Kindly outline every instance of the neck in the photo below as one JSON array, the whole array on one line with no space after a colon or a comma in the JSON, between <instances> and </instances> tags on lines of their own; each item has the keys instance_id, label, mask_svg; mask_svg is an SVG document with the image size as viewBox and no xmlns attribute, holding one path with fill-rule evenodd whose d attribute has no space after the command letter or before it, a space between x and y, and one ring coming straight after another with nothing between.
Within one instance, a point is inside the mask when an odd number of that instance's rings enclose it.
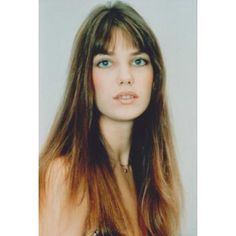
<instances>
[{"instance_id":1,"label":"neck","mask_svg":"<svg viewBox=\"0 0 236 236\"><path fill-rule=\"evenodd\" d=\"M126 165L129 163L129 155L131 143L131 135L133 123L133 121L115 121L103 116L101 116L99 120L99 123L102 134L103 135L108 146L108 152L110 156L110 157L115 164L119 164Z\"/></svg>"}]
</instances>

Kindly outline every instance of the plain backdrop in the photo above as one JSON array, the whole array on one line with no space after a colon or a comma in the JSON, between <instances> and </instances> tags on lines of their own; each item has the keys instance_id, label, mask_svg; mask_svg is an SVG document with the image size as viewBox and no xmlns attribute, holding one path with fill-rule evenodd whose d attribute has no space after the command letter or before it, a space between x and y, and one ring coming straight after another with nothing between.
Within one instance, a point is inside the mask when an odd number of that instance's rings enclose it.
<instances>
[{"instance_id":1,"label":"plain backdrop","mask_svg":"<svg viewBox=\"0 0 236 236\"><path fill-rule=\"evenodd\" d=\"M184 188L185 206L183 215L181 236L197 236L197 119L197 63L196 46L197 42L196 0L152 0L146 1L130 0L125 2L130 3L144 18L153 30L158 39L163 55L167 73L167 91L169 103L169 107L173 129L176 152ZM41 146L45 140L64 91L69 59L73 41L75 34L83 20L94 6L99 3L106 3L106 1L90 0L91 1L79 0L40 0L39 3L39 146Z\"/></svg>"}]
</instances>

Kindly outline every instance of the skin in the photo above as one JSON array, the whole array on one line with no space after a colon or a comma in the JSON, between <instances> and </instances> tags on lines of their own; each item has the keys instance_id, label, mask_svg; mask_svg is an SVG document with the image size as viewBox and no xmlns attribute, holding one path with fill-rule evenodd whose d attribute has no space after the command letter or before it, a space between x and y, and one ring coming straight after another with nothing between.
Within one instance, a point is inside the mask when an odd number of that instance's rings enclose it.
<instances>
[{"instance_id":1,"label":"skin","mask_svg":"<svg viewBox=\"0 0 236 236\"><path fill-rule=\"evenodd\" d=\"M141 52L125 39L121 31L114 31L113 38L114 46L109 48L107 54L99 54L94 57L92 74L95 91L95 99L97 107L101 114L99 121L100 128L109 146L108 150L109 156L114 164L114 173L121 192L123 202L131 222L133 231L130 232L130 235L143 235L138 225L137 200L132 170L129 166L129 173L125 173L120 164L126 165L129 163L130 137L134 119L138 117L145 111L148 106L150 101L153 81L153 69L148 54ZM121 92L127 91L134 92L138 97L134 99L113 99Z\"/></svg>"},{"instance_id":2,"label":"skin","mask_svg":"<svg viewBox=\"0 0 236 236\"><path fill-rule=\"evenodd\" d=\"M118 162L123 164L127 164L128 160L130 145L130 139L131 131L134 120L144 112L149 104L151 95L153 79L153 69L148 54L141 52L125 39L122 33L118 29L113 33L113 37L112 41L116 43L113 48L108 49L108 54L99 54L94 57L92 74L95 91L95 99L97 107L101 114L99 122L101 130L111 149L112 158ZM125 92L127 91L133 92L138 96L136 99L128 101L124 100L114 99L115 96L121 92Z\"/></svg>"}]
</instances>

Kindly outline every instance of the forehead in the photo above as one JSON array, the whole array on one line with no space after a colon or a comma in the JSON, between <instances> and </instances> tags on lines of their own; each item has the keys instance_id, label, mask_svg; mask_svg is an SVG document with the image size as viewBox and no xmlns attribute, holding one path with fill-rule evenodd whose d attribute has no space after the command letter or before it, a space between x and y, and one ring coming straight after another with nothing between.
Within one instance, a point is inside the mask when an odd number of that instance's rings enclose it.
<instances>
[{"instance_id":1,"label":"forehead","mask_svg":"<svg viewBox=\"0 0 236 236\"><path fill-rule=\"evenodd\" d=\"M140 50L140 48L138 44L134 38L131 34L131 33L124 29L118 28L119 27L114 27L104 36L106 37L99 37L95 43L93 50L93 56L97 55L98 54L105 54L109 52L113 52L119 48L133 50Z\"/></svg>"},{"instance_id":2,"label":"forehead","mask_svg":"<svg viewBox=\"0 0 236 236\"><path fill-rule=\"evenodd\" d=\"M106 45L105 49L108 51L113 51L121 49L121 48L124 49L130 50L131 49L138 49L134 42L132 40L130 36L125 32L120 29L114 29L111 33L110 39L106 44Z\"/></svg>"}]
</instances>

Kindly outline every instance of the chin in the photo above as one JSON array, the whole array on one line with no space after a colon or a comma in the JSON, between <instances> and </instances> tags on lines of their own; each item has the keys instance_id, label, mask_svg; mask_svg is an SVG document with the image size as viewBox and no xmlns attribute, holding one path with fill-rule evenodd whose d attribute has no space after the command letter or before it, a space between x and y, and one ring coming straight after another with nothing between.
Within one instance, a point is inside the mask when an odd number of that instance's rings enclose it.
<instances>
[{"instance_id":1,"label":"chin","mask_svg":"<svg viewBox=\"0 0 236 236\"><path fill-rule=\"evenodd\" d=\"M143 114L145 110L141 110L137 111L126 111L114 113L109 117L112 119L118 121L132 121L134 120Z\"/></svg>"}]
</instances>

